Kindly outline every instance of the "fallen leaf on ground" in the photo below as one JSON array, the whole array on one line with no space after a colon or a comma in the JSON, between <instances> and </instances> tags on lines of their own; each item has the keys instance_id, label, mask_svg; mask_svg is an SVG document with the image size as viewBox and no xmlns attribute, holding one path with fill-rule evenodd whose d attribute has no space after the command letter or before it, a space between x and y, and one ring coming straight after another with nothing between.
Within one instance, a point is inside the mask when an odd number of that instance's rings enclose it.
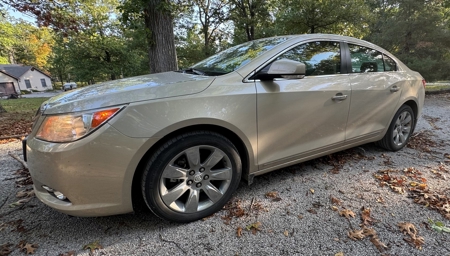
<instances>
[{"instance_id":1,"label":"fallen leaf on ground","mask_svg":"<svg viewBox=\"0 0 450 256\"><path fill-rule=\"evenodd\" d=\"M364 226L363 231L364 236L371 236L375 237L377 236L376 232L373 228L369 228L365 227Z\"/></svg>"},{"instance_id":2,"label":"fallen leaf on ground","mask_svg":"<svg viewBox=\"0 0 450 256\"><path fill-rule=\"evenodd\" d=\"M73 251L69 251L64 253L59 254L59 256L76 256L76 251L72 250Z\"/></svg>"},{"instance_id":3,"label":"fallen leaf on ground","mask_svg":"<svg viewBox=\"0 0 450 256\"><path fill-rule=\"evenodd\" d=\"M417 232L417 230L413 224L411 223L406 222L402 222L398 224L400 231L411 236L412 237L416 236Z\"/></svg>"},{"instance_id":4,"label":"fallen leaf on ground","mask_svg":"<svg viewBox=\"0 0 450 256\"><path fill-rule=\"evenodd\" d=\"M26 191L28 190L25 190L17 192L16 197L19 198L28 197L26 198L30 197L33 197L34 195L34 191L32 190Z\"/></svg>"},{"instance_id":5,"label":"fallen leaf on ground","mask_svg":"<svg viewBox=\"0 0 450 256\"><path fill-rule=\"evenodd\" d=\"M0 246L0 255L3 256L9 255L12 251L10 248L13 244L9 243L7 243Z\"/></svg>"},{"instance_id":6,"label":"fallen leaf on ground","mask_svg":"<svg viewBox=\"0 0 450 256\"><path fill-rule=\"evenodd\" d=\"M343 216L349 219L350 217L354 218L355 217L355 213L352 211L348 209L345 209L339 212L340 216Z\"/></svg>"},{"instance_id":7,"label":"fallen leaf on ground","mask_svg":"<svg viewBox=\"0 0 450 256\"><path fill-rule=\"evenodd\" d=\"M338 252L340 253L336 253L335 256L344 256L344 253L342 252Z\"/></svg>"},{"instance_id":8,"label":"fallen leaf on ground","mask_svg":"<svg viewBox=\"0 0 450 256\"><path fill-rule=\"evenodd\" d=\"M334 206L333 206L330 208L334 211L338 211L338 207Z\"/></svg>"},{"instance_id":9,"label":"fallen leaf on ground","mask_svg":"<svg viewBox=\"0 0 450 256\"><path fill-rule=\"evenodd\" d=\"M363 222L363 225L372 225L373 221L373 220L370 215L370 208L367 208L363 207L362 210L361 214L361 218Z\"/></svg>"},{"instance_id":10,"label":"fallen leaf on ground","mask_svg":"<svg viewBox=\"0 0 450 256\"><path fill-rule=\"evenodd\" d=\"M330 199L331 199L331 203L335 205L341 205L342 203L342 201L337 198L331 196Z\"/></svg>"},{"instance_id":11,"label":"fallen leaf on ground","mask_svg":"<svg viewBox=\"0 0 450 256\"><path fill-rule=\"evenodd\" d=\"M88 249L92 252L98 249L103 249L102 245L98 242L100 241L96 241L91 243L90 243L86 245L85 244L83 248L84 250Z\"/></svg>"},{"instance_id":12,"label":"fallen leaf on ground","mask_svg":"<svg viewBox=\"0 0 450 256\"><path fill-rule=\"evenodd\" d=\"M14 208L22 205L30 201L32 199L30 198L24 198L26 199L21 199L16 202L9 204L9 207Z\"/></svg>"},{"instance_id":13,"label":"fallen leaf on ground","mask_svg":"<svg viewBox=\"0 0 450 256\"><path fill-rule=\"evenodd\" d=\"M260 228L259 228L261 224L260 222L255 222L257 223L253 223L247 226L246 228L247 230L251 230L254 235L258 232L256 231L260 231Z\"/></svg>"},{"instance_id":14,"label":"fallen leaf on ground","mask_svg":"<svg viewBox=\"0 0 450 256\"><path fill-rule=\"evenodd\" d=\"M351 239L357 241L355 240L360 240L364 238L366 236L363 234L363 230L362 229L360 230L353 230L348 232L348 237Z\"/></svg>"},{"instance_id":15,"label":"fallen leaf on ground","mask_svg":"<svg viewBox=\"0 0 450 256\"><path fill-rule=\"evenodd\" d=\"M238 227L236 233L237 233L237 237L241 237L242 235L242 228L240 227Z\"/></svg>"},{"instance_id":16,"label":"fallen leaf on ground","mask_svg":"<svg viewBox=\"0 0 450 256\"><path fill-rule=\"evenodd\" d=\"M227 211L227 214L228 215L220 217L223 219L225 224L229 225L233 217L238 218L245 216L247 214L245 210L241 207L241 200L237 199L232 199L234 200L231 200L222 208Z\"/></svg>"},{"instance_id":17,"label":"fallen leaf on ground","mask_svg":"<svg viewBox=\"0 0 450 256\"><path fill-rule=\"evenodd\" d=\"M270 191L272 192L267 192L265 195L266 198L270 198L273 199L278 197L278 192L274 191Z\"/></svg>"},{"instance_id":18,"label":"fallen leaf on ground","mask_svg":"<svg viewBox=\"0 0 450 256\"><path fill-rule=\"evenodd\" d=\"M310 189L310 191L313 195L315 191L314 189Z\"/></svg>"},{"instance_id":19,"label":"fallen leaf on ground","mask_svg":"<svg viewBox=\"0 0 450 256\"><path fill-rule=\"evenodd\" d=\"M386 245L380 241L378 237L374 236L376 237L372 237L370 240L376 247L380 252L382 252L387 249L389 248Z\"/></svg>"},{"instance_id":20,"label":"fallen leaf on ground","mask_svg":"<svg viewBox=\"0 0 450 256\"><path fill-rule=\"evenodd\" d=\"M289 236L289 232L286 230L282 233L287 237Z\"/></svg>"},{"instance_id":21,"label":"fallen leaf on ground","mask_svg":"<svg viewBox=\"0 0 450 256\"><path fill-rule=\"evenodd\" d=\"M39 246L36 244L32 244L28 243L23 240L19 243L19 245L18 246L20 250L26 254L34 254L36 250Z\"/></svg>"},{"instance_id":22,"label":"fallen leaf on ground","mask_svg":"<svg viewBox=\"0 0 450 256\"><path fill-rule=\"evenodd\" d=\"M315 209L311 208L311 209L306 210L312 214L317 214L317 211Z\"/></svg>"},{"instance_id":23,"label":"fallen leaf on ground","mask_svg":"<svg viewBox=\"0 0 450 256\"><path fill-rule=\"evenodd\" d=\"M417 236L418 237L414 236L415 237L405 238L403 239L415 247L420 250L422 249L422 246L424 243L425 242L423 237Z\"/></svg>"}]
</instances>

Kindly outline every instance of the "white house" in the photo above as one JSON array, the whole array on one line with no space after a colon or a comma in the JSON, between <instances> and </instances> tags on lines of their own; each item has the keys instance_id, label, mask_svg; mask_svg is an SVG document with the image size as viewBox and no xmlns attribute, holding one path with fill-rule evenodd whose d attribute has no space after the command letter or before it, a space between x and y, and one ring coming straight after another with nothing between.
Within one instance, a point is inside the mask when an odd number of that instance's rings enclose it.
<instances>
[{"instance_id":1,"label":"white house","mask_svg":"<svg viewBox=\"0 0 450 256\"><path fill-rule=\"evenodd\" d=\"M31 66L27 66L16 64L0 64L0 94L3 93L4 95L15 94L20 94L20 90L26 90L30 91L32 90L43 91L53 89L51 81L51 77L43 72Z\"/></svg>"}]
</instances>

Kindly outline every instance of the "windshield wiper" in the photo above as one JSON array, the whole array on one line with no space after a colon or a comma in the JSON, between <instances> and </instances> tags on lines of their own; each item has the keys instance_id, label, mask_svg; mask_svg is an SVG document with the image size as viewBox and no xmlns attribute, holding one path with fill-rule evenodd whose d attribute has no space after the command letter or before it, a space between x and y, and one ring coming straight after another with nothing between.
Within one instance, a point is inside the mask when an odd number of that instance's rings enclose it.
<instances>
[{"instance_id":1,"label":"windshield wiper","mask_svg":"<svg viewBox=\"0 0 450 256\"><path fill-rule=\"evenodd\" d=\"M193 74L206 76L206 73L200 70L192 68L188 68L188 69L179 70L178 72L186 73L190 73Z\"/></svg>"}]
</instances>

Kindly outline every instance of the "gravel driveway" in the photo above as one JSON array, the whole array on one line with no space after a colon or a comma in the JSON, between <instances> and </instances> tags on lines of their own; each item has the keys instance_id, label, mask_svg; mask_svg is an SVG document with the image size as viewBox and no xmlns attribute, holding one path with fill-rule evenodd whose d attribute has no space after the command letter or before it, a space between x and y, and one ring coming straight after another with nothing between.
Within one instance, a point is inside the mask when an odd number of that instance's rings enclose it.
<instances>
[{"instance_id":1,"label":"gravel driveway","mask_svg":"<svg viewBox=\"0 0 450 256\"><path fill-rule=\"evenodd\" d=\"M370 143L347 151L283 169L255 178L255 184L248 186L242 183L238 189L233 200L225 209L206 219L188 224L178 224L165 222L146 212L109 217L89 218L71 217L55 211L39 202L35 197L25 204L11 208L10 204L19 200L16 193L32 186L17 187L27 183L16 171L22 168L20 163L8 155L8 151L21 156L21 146L19 142L0 145L0 245L11 244L0 249L0 256L4 248L12 250L11 255L23 255L17 245L34 244L40 246L35 250L36 255L237 255L340 255L378 255L384 253L388 255L450 255L450 233L440 233L432 229L429 220L450 226L450 221L444 217L446 211L426 202L433 193L439 198L450 198L450 94L426 96L423 116L419 121L411 147L395 153L384 151ZM414 241L410 235L401 233L398 223L411 223L415 226ZM366 237L356 241L349 238L348 233L353 230L361 230L363 222L366 228L364 232ZM96 242L104 248L90 252L82 247ZM419 203L414 203L414 196ZM425 243L420 243L421 236ZM367 234L374 231L376 235Z\"/></svg>"}]
</instances>

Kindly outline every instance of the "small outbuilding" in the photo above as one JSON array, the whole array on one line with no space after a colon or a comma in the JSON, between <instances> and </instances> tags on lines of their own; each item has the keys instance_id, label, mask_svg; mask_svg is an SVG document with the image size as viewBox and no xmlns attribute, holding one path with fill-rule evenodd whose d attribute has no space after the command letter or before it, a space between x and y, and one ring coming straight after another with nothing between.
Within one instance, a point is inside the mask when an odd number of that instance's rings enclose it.
<instances>
[{"instance_id":1,"label":"small outbuilding","mask_svg":"<svg viewBox=\"0 0 450 256\"><path fill-rule=\"evenodd\" d=\"M0 95L20 94L21 90L36 91L44 91L53 89L50 76L32 66L28 66L17 64L0 64Z\"/></svg>"}]
</instances>

